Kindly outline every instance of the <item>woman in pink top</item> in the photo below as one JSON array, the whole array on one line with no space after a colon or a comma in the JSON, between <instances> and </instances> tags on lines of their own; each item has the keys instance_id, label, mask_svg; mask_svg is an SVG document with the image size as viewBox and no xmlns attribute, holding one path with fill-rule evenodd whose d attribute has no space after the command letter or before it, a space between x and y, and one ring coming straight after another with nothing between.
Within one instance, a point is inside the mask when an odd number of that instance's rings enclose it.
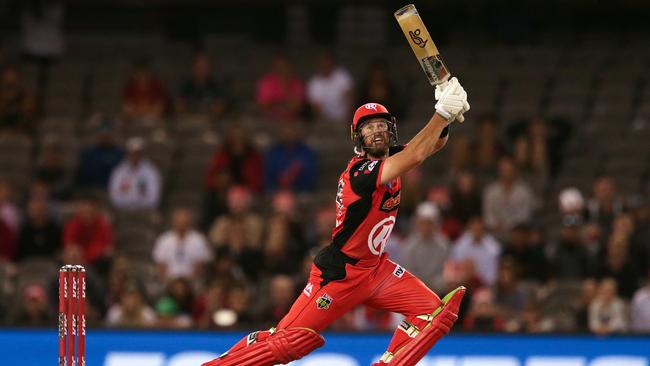
<instances>
[{"instance_id":1,"label":"woman in pink top","mask_svg":"<svg viewBox=\"0 0 650 366\"><path fill-rule=\"evenodd\" d=\"M305 94L304 83L299 77L295 75L287 58L283 55L277 55L272 64L272 70L261 78L258 82L257 87L257 103L266 118L277 121L292 121L298 119L304 107L305 99Z\"/></svg>"}]
</instances>

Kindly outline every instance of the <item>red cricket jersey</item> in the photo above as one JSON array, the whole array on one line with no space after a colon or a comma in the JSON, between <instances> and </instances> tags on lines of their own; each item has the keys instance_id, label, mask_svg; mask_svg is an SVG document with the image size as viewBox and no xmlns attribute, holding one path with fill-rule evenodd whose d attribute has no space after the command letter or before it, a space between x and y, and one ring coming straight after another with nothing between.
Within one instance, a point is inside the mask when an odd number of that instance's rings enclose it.
<instances>
[{"instance_id":1,"label":"red cricket jersey","mask_svg":"<svg viewBox=\"0 0 650 366\"><path fill-rule=\"evenodd\" d=\"M399 177L386 184L380 184L381 173L385 160L373 160L363 157L354 157L349 163L345 171L340 175L336 199L337 210L336 225L332 233L332 243L321 251L314 260L314 264L322 271L321 276L324 280L321 286L331 281L345 278L345 263L367 267L377 265L390 235L395 224L400 198L401 181Z\"/></svg>"}]
</instances>

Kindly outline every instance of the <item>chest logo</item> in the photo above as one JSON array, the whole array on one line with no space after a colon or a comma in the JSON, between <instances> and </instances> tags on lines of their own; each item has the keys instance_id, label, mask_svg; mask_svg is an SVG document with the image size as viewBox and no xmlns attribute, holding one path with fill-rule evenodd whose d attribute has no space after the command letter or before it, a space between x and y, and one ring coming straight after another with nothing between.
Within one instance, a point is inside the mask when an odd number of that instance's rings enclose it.
<instances>
[{"instance_id":1,"label":"chest logo","mask_svg":"<svg viewBox=\"0 0 650 366\"><path fill-rule=\"evenodd\" d=\"M392 194L386 191L380 205L380 210L386 212L390 212L397 209L399 207L401 199L400 190Z\"/></svg>"},{"instance_id":2,"label":"chest logo","mask_svg":"<svg viewBox=\"0 0 650 366\"><path fill-rule=\"evenodd\" d=\"M389 216L378 223L374 226L370 233L368 237L368 246L371 253L375 255L380 255L384 252L385 246L395 224L395 216Z\"/></svg>"}]
</instances>

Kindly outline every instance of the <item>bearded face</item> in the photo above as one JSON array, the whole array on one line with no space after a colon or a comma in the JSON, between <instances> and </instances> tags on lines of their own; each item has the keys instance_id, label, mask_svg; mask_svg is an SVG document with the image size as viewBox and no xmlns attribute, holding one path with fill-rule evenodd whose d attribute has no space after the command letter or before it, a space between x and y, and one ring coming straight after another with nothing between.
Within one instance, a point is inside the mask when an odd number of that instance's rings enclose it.
<instances>
[{"instance_id":1,"label":"bearded face","mask_svg":"<svg viewBox=\"0 0 650 366\"><path fill-rule=\"evenodd\" d=\"M388 123L384 118L374 118L369 120L362 125L360 133L361 133L363 143L363 147L365 151L370 157L379 158L385 157L388 152L389 147L390 135Z\"/></svg>"}]
</instances>

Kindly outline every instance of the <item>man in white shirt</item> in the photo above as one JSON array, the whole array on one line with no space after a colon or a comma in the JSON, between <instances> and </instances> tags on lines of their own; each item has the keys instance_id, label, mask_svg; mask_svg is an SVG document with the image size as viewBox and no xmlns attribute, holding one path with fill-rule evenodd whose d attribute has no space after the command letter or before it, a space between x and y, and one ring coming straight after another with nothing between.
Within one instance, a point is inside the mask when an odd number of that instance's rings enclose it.
<instances>
[{"instance_id":1,"label":"man in white shirt","mask_svg":"<svg viewBox=\"0 0 650 366\"><path fill-rule=\"evenodd\" d=\"M497 278L499 261L501 250L501 246L494 237L485 231L485 227L480 217L473 217L468 224L468 229L457 241L452 250L451 259L457 261L464 261L468 260L473 262L476 272L480 280L486 285L490 285L494 284Z\"/></svg>"},{"instance_id":2,"label":"man in white shirt","mask_svg":"<svg viewBox=\"0 0 650 366\"><path fill-rule=\"evenodd\" d=\"M648 281L646 285L635 292L631 304L631 320L630 324L633 331L641 333L650 333L650 271L648 271Z\"/></svg>"},{"instance_id":3,"label":"man in white shirt","mask_svg":"<svg viewBox=\"0 0 650 366\"><path fill-rule=\"evenodd\" d=\"M505 237L510 230L518 224L524 223L530 220L534 207L534 197L531 188L524 182L518 179L515 164L511 157L502 157L499 161L499 179L488 186L485 190L483 196L484 219L486 226L496 234L500 238Z\"/></svg>"},{"instance_id":4,"label":"man in white shirt","mask_svg":"<svg viewBox=\"0 0 650 366\"><path fill-rule=\"evenodd\" d=\"M350 118L352 103L353 81L348 71L341 67L336 66L333 56L329 53L323 53L318 62L318 71L309 81L307 87L307 97L316 117L337 121L344 121Z\"/></svg>"},{"instance_id":5,"label":"man in white shirt","mask_svg":"<svg viewBox=\"0 0 650 366\"><path fill-rule=\"evenodd\" d=\"M185 277L189 278L202 275L204 265L212 259L212 254L209 248L205 237L199 232L192 228L192 219L190 211L186 209L176 209L173 214L171 230L164 233L157 239L153 252L153 258L158 267L160 277L164 280L180 277Z\"/></svg>"},{"instance_id":6,"label":"man in white shirt","mask_svg":"<svg viewBox=\"0 0 650 366\"><path fill-rule=\"evenodd\" d=\"M405 240L403 252L401 256L401 263L407 270L422 280L427 286L435 291L444 289L443 272L444 264L447 258L449 251L449 241L439 229L440 214L436 205L430 202L425 202L418 205L415 215L414 230Z\"/></svg>"},{"instance_id":7,"label":"man in white shirt","mask_svg":"<svg viewBox=\"0 0 650 366\"><path fill-rule=\"evenodd\" d=\"M111 202L115 208L123 210L156 209L159 203L161 188L161 178L158 170L149 160L144 157L144 142L142 138L136 137L128 140L126 147L128 153L126 157L112 172L109 182L109 187Z\"/></svg>"}]
</instances>

